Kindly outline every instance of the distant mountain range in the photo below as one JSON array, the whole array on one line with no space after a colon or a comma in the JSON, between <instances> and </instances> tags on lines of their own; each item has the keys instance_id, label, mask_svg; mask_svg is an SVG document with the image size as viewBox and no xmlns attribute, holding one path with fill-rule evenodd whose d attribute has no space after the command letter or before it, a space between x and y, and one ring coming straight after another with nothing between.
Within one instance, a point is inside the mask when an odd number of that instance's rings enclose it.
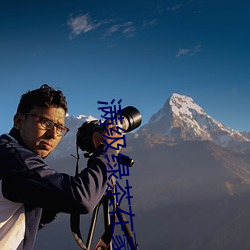
<instances>
[{"instance_id":1,"label":"distant mountain range","mask_svg":"<svg viewBox=\"0 0 250 250\"><path fill-rule=\"evenodd\" d=\"M165 104L157 113L153 114L148 123L137 130L137 134L135 135L132 131L132 135L128 134L129 139L133 136L144 136L148 144L161 143L165 143L167 144L175 142L175 143L183 141L208 141L220 146L225 147L239 146L242 147L250 147L250 132L241 132L228 127L224 125L210 116L197 104L194 101L191 97L174 93L170 98L168 98ZM54 157L64 157L75 150L76 136L77 129L85 122L99 119L89 115L90 116L82 115L76 116L68 115L66 118L66 124L70 129L70 131L64 139L63 137L63 141L53 153Z\"/></svg>"},{"instance_id":2,"label":"distant mountain range","mask_svg":"<svg viewBox=\"0 0 250 250\"><path fill-rule=\"evenodd\" d=\"M192 98L175 93L168 99L163 107L155 114L151 118L148 123L138 129L135 133L127 133L127 147L121 152L134 159L135 163L130 170L129 182L132 187L131 192L133 196L132 205L135 214L134 223L137 240L141 250L157 249L176 250L241 250L250 249L250 150L250 133L237 131L227 127L207 114ZM83 116L75 117L69 115L65 121L71 130L51 156L47 159L50 165L61 171L73 173L75 160L70 154L76 154L75 136L77 129L85 120L91 120L96 118ZM64 217L48 227L48 231L43 231L38 239L36 250L49 249L79 249L69 231L69 221ZM62 236L59 241L52 241L57 233ZM86 159L79 165L84 168Z\"/></svg>"}]
</instances>

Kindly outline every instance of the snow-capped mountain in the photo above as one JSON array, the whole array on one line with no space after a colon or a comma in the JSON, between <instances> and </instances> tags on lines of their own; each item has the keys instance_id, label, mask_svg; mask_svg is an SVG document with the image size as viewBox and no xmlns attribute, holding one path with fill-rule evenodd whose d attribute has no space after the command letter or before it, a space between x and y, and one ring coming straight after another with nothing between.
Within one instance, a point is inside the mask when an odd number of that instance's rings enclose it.
<instances>
[{"instance_id":1,"label":"snow-capped mountain","mask_svg":"<svg viewBox=\"0 0 250 250\"><path fill-rule=\"evenodd\" d=\"M174 93L166 102L164 106L155 114L151 118L148 123L140 129L140 133L144 134L153 134L174 141L178 140L191 141L210 141L221 146L226 146L233 142L249 142L250 139L239 132L224 125L210 116L197 104L194 101L191 97Z\"/></svg>"},{"instance_id":2,"label":"snow-capped mountain","mask_svg":"<svg viewBox=\"0 0 250 250\"><path fill-rule=\"evenodd\" d=\"M250 143L250 136L246 133L241 133L224 125L210 116L197 104L194 101L191 97L174 93L166 102L164 106L155 114L151 118L148 123L137 130L137 135L141 136L150 147L155 144L163 144L171 142L184 141L209 141L221 146L228 146L237 143L242 143L243 142ZM99 119L89 115L81 115L75 116L71 115L67 115L66 120L66 126L70 128L70 130L66 136L62 140L62 141L54 151L51 157L56 158L76 154L76 134L78 129L84 122Z\"/></svg>"}]
</instances>

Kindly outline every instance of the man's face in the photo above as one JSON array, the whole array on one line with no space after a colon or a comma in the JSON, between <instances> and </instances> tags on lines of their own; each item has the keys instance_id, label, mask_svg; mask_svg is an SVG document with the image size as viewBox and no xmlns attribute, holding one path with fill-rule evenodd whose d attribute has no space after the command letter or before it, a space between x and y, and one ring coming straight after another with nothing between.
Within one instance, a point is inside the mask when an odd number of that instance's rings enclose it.
<instances>
[{"instance_id":1,"label":"man's face","mask_svg":"<svg viewBox=\"0 0 250 250\"><path fill-rule=\"evenodd\" d=\"M19 130L21 137L24 143L27 148L43 158L45 158L49 153L53 151L58 144L62 137L57 134L57 128L58 127L54 126L50 129L46 129L42 126L39 118L34 116L34 114L48 119L59 125L64 126L65 120L65 112L63 108L52 107L44 108L39 107L35 106L28 114L17 114L14 119L14 123L15 127Z\"/></svg>"}]
</instances>

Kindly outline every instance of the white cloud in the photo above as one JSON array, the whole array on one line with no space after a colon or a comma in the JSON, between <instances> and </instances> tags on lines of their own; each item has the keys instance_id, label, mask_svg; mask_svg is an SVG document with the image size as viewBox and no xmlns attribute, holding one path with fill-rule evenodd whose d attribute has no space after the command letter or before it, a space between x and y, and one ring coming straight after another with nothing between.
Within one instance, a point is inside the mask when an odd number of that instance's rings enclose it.
<instances>
[{"instance_id":1,"label":"white cloud","mask_svg":"<svg viewBox=\"0 0 250 250\"><path fill-rule=\"evenodd\" d=\"M157 19L156 18L154 19L147 21L149 20L147 20L143 22L143 27L153 27L157 25L158 23Z\"/></svg>"},{"instance_id":2,"label":"white cloud","mask_svg":"<svg viewBox=\"0 0 250 250\"><path fill-rule=\"evenodd\" d=\"M86 33L95 30L101 26L112 22L113 22L117 21L112 19L106 20L96 21L92 20L91 16L87 13L85 14L74 17L69 18L67 22L67 23L71 30L70 37L71 39L81 34L82 33ZM111 36L112 34L120 32L124 37L131 37L135 35L136 33L136 28L133 22L128 21L120 24L115 24L110 27L106 30L106 32L103 37Z\"/></svg>"},{"instance_id":3,"label":"white cloud","mask_svg":"<svg viewBox=\"0 0 250 250\"><path fill-rule=\"evenodd\" d=\"M122 33L125 37L130 37L134 36L136 32L136 28L133 24L132 22L128 22L123 24Z\"/></svg>"},{"instance_id":4,"label":"white cloud","mask_svg":"<svg viewBox=\"0 0 250 250\"><path fill-rule=\"evenodd\" d=\"M201 46L202 45L198 44L193 48L192 49L188 48L181 48L179 49L177 54L174 56L177 58L184 56L188 56L191 57L198 53L202 52Z\"/></svg>"},{"instance_id":5,"label":"white cloud","mask_svg":"<svg viewBox=\"0 0 250 250\"><path fill-rule=\"evenodd\" d=\"M176 4L170 7L167 7L166 10L169 11L174 11L179 9L184 5L182 4Z\"/></svg>"},{"instance_id":6,"label":"white cloud","mask_svg":"<svg viewBox=\"0 0 250 250\"><path fill-rule=\"evenodd\" d=\"M120 32L123 36L128 37L130 37L135 36L136 32L136 28L133 23L134 22L124 22L126 23L118 24L114 25L108 29L107 30L104 36L105 37L113 35L115 33Z\"/></svg>"},{"instance_id":7,"label":"white cloud","mask_svg":"<svg viewBox=\"0 0 250 250\"><path fill-rule=\"evenodd\" d=\"M88 13L86 14L80 15L76 17L71 17L67 22L67 23L71 30L70 38L72 38L82 33L86 33L94 30L98 28L98 27L107 23L111 21L109 20L104 20L97 22L92 20L89 14Z\"/></svg>"},{"instance_id":8,"label":"white cloud","mask_svg":"<svg viewBox=\"0 0 250 250\"><path fill-rule=\"evenodd\" d=\"M186 49L180 48L177 54L176 53L176 57L179 57L184 56L188 54L190 50L188 49Z\"/></svg>"}]
</instances>

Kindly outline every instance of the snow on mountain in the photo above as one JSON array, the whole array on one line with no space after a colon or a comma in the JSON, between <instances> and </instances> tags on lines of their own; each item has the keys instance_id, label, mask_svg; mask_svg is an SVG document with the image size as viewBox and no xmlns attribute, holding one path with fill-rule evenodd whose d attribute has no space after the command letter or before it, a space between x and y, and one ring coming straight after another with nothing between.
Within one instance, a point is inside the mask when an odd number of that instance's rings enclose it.
<instances>
[{"instance_id":1,"label":"snow on mountain","mask_svg":"<svg viewBox=\"0 0 250 250\"><path fill-rule=\"evenodd\" d=\"M93 120L97 120L98 119L90 115L86 116L86 115L81 114L77 116L75 116L67 114L65 121L65 125L69 128L70 128L69 134L72 135L76 133L78 128L84 123L84 122Z\"/></svg>"},{"instance_id":2,"label":"snow on mountain","mask_svg":"<svg viewBox=\"0 0 250 250\"><path fill-rule=\"evenodd\" d=\"M155 114L151 118L148 123L140 129L141 133L145 134L149 133L164 137L168 137L172 140L179 140L190 141L194 140L205 141L211 141L218 145L226 146L233 142L249 142L250 139L239 132L224 125L210 116L197 104L196 104L192 98L187 96L174 93L166 102L163 108L162 108Z\"/></svg>"}]
</instances>

